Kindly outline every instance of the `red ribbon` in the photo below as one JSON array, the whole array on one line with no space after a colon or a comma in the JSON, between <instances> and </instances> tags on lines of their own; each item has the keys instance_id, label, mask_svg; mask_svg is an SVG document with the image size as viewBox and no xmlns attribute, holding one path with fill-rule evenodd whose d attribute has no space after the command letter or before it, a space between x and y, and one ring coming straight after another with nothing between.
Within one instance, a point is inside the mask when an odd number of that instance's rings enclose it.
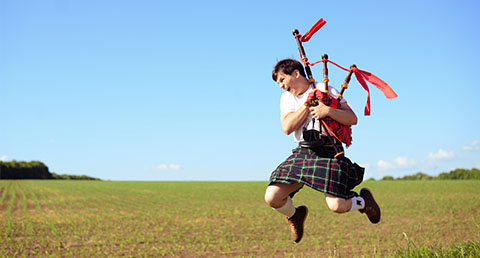
<instances>
[{"instance_id":1,"label":"red ribbon","mask_svg":"<svg viewBox=\"0 0 480 258\"><path fill-rule=\"evenodd\" d=\"M310 30L301 37L301 41L303 42L307 42L320 28L326 24L326 21L321 18L321 19L314 24Z\"/></svg>"},{"instance_id":2,"label":"red ribbon","mask_svg":"<svg viewBox=\"0 0 480 258\"><path fill-rule=\"evenodd\" d=\"M357 68L353 68L352 70L353 70L357 79L357 80L367 92L368 94L367 101L364 113L366 116L370 115L370 92L365 80L369 82L381 90L388 99L392 99L398 96L390 87L389 85L379 78L369 72L361 70Z\"/></svg>"},{"instance_id":3,"label":"red ribbon","mask_svg":"<svg viewBox=\"0 0 480 258\"><path fill-rule=\"evenodd\" d=\"M384 93L384 94L388 99L392 99L398 96L388 84L376 76L369 72L361 70L357 68L350 69L353 71L357 80L368 93L367 102L365 108L364 114L369 117L370 113L370 93L368 85L365 81L369 82L375 86ZM324 59L313 63L305 63L305 65L313 66L315 64L327 61L344 70L349 72L350 70L343 67L327 59L327 60Z\"/></svg>"}]
</instances>

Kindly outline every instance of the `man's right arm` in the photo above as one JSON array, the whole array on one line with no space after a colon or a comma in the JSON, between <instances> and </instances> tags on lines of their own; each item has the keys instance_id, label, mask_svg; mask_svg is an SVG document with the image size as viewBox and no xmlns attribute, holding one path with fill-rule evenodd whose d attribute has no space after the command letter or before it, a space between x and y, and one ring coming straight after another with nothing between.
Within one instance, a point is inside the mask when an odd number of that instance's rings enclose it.
<instances>
[{"instance_id":1,"label":"man's right arm","mask_svg":"<svg viewBox=\"0 0 480 258\"><path fill-rule=\"evenodd\" d=\"M305 120L308 116L310 112L307 106L302 105L302 107L296 111L294 112L287 113L281 117L281 126L283 131L288 135L300 128L304 123Z\"/></svg>"}]
</instances>

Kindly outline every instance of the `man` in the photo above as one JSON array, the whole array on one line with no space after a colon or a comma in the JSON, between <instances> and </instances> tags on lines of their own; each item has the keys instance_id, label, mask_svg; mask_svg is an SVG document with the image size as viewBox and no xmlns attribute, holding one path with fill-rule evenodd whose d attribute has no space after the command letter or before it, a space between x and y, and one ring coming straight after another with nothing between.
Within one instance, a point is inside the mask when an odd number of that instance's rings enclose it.
<instances>
[{"instance_id":1,"label":"man","mask_svg":"<svg viewBox=\"0 0 480 258\"><path fill-rule=\"evenodd\" d=\"M322 120L332 119L345 126L355 125L357 121L356 115L348 105L345 99L340 100L340 108L334 108L320 102L315 106L311 105L320 92L306 78L303 65L298 61L291 59L285 59L278 62L273 69L272 77L284 91L281 98L281 129L288 135L294 132L294 140L300 144L288 158L273 171L265 195L265 200L267 204L280 213L286 215L292 231L292 239L297 243L302 239L304 222L309 211L306 206L294 207L292 197L305 185L324 193L328 207L334 212L341 213L357 210L366 214L372 223L378 223L381 215L380 209L369 189L362 188L359 195L351 190L363 181L364 169L341 154L343 150L342 144L335 136L328 137L328 131L322 124ZM338 92L335 88L328 86L328 92L334 99Z\"/></svg>"}]
</instances>

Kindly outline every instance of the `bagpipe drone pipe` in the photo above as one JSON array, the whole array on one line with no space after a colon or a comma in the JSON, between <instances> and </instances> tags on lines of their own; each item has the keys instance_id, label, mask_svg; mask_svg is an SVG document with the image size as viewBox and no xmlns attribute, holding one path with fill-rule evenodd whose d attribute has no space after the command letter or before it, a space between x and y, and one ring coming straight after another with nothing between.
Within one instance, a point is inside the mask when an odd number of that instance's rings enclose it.
<instances>
[{"instance_id":1,"label":"bagpipe drone pipe","mask_svg":"<svg viewBox=\"0 0 480 258\"><path fill-rule=\"evenodd\" d=\"M296 28L293 32L293 34L296 40L300 54L300 58L304 65L308 81L312 84L315 99L305 104L308 106L316 106L320 102L330 107L339 109L341 106L341 102L343 95L349 84L353 73L357 79L357 80L368 93L367 101L364 113L366 116L370 116L370 92L366 80L382 91L389 100L398 96L390 87L390 86L379 78L369 72L358 69L356 65L351 65L349 70L329 60L327 54L322 55L322 60L312 63L309 62L302 43L308 41L322 26L326 24L326 20L320 19L309 31L302 36ZM333 137L346 144L347 147L351 145L352 137L351 126L339 123L331 118L328 117L321 120L321 124L331 142L333 143ZM334 97L329 93L328 86L329 79L327 63L330 63L349 73L341 86L342 88L339 94ZM315 88L315 80L312 75L311 69L310 67L318 63L323 63L323 79L324 87L323 91ZM337 155L342 154L337 151Z\"/></svg>"}]
</instances>

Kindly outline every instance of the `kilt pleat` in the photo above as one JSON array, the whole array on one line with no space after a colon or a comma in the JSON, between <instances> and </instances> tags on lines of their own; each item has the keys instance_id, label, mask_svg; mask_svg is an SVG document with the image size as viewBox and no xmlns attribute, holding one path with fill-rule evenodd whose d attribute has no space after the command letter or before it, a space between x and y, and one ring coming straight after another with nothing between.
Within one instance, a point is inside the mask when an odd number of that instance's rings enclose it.
<instances>
[{"instance_id":1,"label":"kilt pleat","mask_svg":"<svg viewBox=\"0 0 480 258\"><path fill-rule=\"evenodd\" d=\"M321 156L316 152L308 148L302 147L298 147L292 151L292 154L273 171L270 178L270 183L278 182L279 183L292 184L296 182L303 184L321 192L326 193L342 198L348 199L358 195L351 190L363 181L364 169L357 164L350 161L347 157L341 156L337 158L330 158Z\"/></svg>"}]
</instances>

